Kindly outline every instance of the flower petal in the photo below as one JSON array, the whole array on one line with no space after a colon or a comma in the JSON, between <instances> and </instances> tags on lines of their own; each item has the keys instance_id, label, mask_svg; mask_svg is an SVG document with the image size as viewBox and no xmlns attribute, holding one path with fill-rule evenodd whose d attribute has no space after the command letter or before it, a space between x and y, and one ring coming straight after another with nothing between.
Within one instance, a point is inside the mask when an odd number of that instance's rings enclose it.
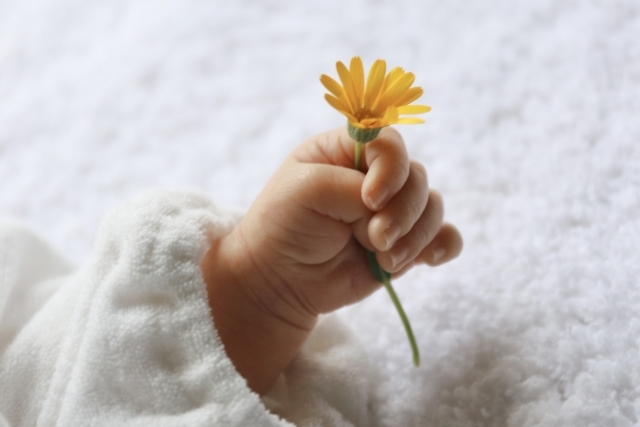
<instances>
[{"instance_id":1,"label":"flower petal","mask_svg":"<svg viewBox=\"0 0 640 427\"><path fill-rule=\"evenodd\" d=\"M422 114L431 111L431 107L430 106L422 105L404 105L406 106L401 106L397 108L399 114Z\"/></svg>"},{"instance_id":2,"label":"flower petal","mask_svg":"<svg viewBox=\"0 0 640 427\"><path fill-rule=\"evenodd\" d=\"M415 77L413 73L407 73L396 79L376 101L373 106L373 112L379 114L387 109L387 106L394 105L395 101L404 95L413 83L415 81Z\"/></svg>"},{"instance_id":3,"label":"flower petal","mask_svg":"<svg viewBox=\"0 0 640 427\"><path fill-rule=\"evenodd\" d=\"M364 80L364 72L361 58L356 56L351 59L350 68L350 73L353 80L355 92L357 99L357 107L358 109L362 108L365 81Z\"/></svg>"},{"instance_id":4,"label":"flower petal","mask_svg":"<svg viewBox=\"0 0 640 427\"><path fill-rule=\"evenodd\" d=\"M348 102L350 107L350 111L352 114L356 112L358 104L353 81L351 76L348 70L344 64L339 61L336 65L337 70L345 92L347 97Z\"/></svg>"},{"instance_id":5,"label":"flower petal","mask_svg":"<svg viewBox=\"0 0 640 427\"><path fill-rule=\"evenodd\" d=\"M378 59L372 65L367 78L364 100L364 107L370 110L372 105L378 96L383 83L386 70L386 61Z\"/></svg>"},{"instance_id":6,"label":"flower petal","mask_svg":"<svg viewBox=\"0 0 640 427\"><path fill-rule=\"evenodd\" d=\"M389 106L385 111L384 115L384 119L390 124L397 123L399 118L398 116L399 114L397 107L393 106Z\"/></svg>"},{"instance_id":7,"label":"flower petal","mask_svg":"<svg viewBox=\"0 0 640 427\"><path fill-rule=\"evenodd\" d=\"M320 80L324 87L330 92L337 98L339 99L345 96L344 91L341 85L336 81L328 75L322 74Z\"/></svg>"},{"instance_id":8,"label":"flower petal","mask_svg":"<svg viewBox=\"0 0 640 427\"><path fill-rule=\"evenodd\" d=\"M343 101L329 94L325 94L325 100L334 108L346 116L350 120L357 122L358 121L350 112L348 105Z\"/></svg>"},{"instance_id":9,"label":"flower petal","mask_svg":"<svg viewBox=\"0 0 640 427\"><path fill-rule=\"evenodd\" d=\"M405 71L400 67L394 67L396 68L392 69L386 77L384 83L382 90L382 92L386 91L398 78L402 77L405 73Z\"/></svg>"},{"instance_id":10,"label":"flower petal","mask_svg":"<svg viewBox=\"0 0 640 427\"><path fill-rule=\"evenodd\" d=\"M371 129L373 129L385 127L390 125L391 123L383 117L379 118L376 118L366 119L365 118L366 122L362 121L366 128Z\"/></svg>"},{"instance_id":11,"label":"flower petal","mask_svg":"<svg viewBox=\"0 0 640 427\"><path fill-rule=\"evenodd\" d=\"M365 81L362 61L360 57L355 56L351 58L348 69L340 60L336 63L339 79L334 79L323 73L320 78L322 84L330 92L325 94L325 98L330 105L344 115L352 126L361 129L374 129L396 124L411 124L424 123L424 119L417 117L400 117L400 115L413 115L426 113L430 111L431 107L424 105L409 105L423 95L423 89L419 87L411 87L415 80L414 74L406 72L400 67L395 68L385 75L386 67L386 61L379 59L373 62Z\"/></svg>"},{"instance_id":12,"label":"flower petal","mask_svg":"<svg viewBox=\"0 0 640 427\"><path fill-rule=\"evenodd\" d=\"M401 118L395 123L400 124L420 124L426 122L422 119L417 117L409 117L405 118Z\"/></svg>"},{"instance_id":13,"label":"flower petal","mask_svg":"<svg viewBox=\"0 0 640 427\"><path fill-rule=\"evenodd\" d=\"M422 96L424 92L421 87L412 87L401 97L394 103L398 106L402 106L407 105L416 100Z\"/></svg>"}]
</instances>

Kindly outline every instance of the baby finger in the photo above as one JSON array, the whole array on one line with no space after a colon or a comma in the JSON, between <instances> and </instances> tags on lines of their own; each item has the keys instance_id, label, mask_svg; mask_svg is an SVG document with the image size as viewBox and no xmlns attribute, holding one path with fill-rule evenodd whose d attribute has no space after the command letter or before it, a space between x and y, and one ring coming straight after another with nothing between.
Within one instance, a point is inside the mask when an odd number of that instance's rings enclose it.
<instances>
[{"instance_id":1,"label":"baby finger","mask_svg":"<svg viewBox=\"0 0 640 427\"><path fill-rule=\"evenodd\" d=\"M418 220L408 233L398 240L389 251L378 253L378 260L381 266L386 270L390 272L398 272L407 264L417 258L436 236L442 225L444 212L444 207L442 198L437 191L430 190L427 206Z\"/></svg>"}]
</instances>

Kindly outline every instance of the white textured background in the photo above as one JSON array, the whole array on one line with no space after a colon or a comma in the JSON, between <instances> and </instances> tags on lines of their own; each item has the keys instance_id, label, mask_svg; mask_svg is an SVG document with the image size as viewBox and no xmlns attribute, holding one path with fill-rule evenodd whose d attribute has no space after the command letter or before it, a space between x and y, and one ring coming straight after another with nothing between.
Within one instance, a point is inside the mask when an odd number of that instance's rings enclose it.
<instances>
[{"instance_id":1,"label":"white textured background","mask_svg":"<svg viewBox=\"0 0 640 427\"><path fill-rule=\"evenodd\" d=\"M360 54L368 65L377 57L415 72L426 93L422 100L433 107L425 125L401 128L413 156L426 164L432 185L444 193L448 219L458 225L467 243L462 257L443 268L415 270L397 283L423 352L423 367L414 370L403 330L387 296L381 292L342 313L362 339L379 374L373 407L381 426L640 426L640 112L640 4L637 0L533 1L313 0L159 1L0 0L0 214L23 219L78 264L87 258L99 221L112 206L150 187L196 187L209 192L219 203L247 207L286 154L306 137L345 122L325 104L319 74L334 74L333 63Z\"/></svg>"}]
</instances>

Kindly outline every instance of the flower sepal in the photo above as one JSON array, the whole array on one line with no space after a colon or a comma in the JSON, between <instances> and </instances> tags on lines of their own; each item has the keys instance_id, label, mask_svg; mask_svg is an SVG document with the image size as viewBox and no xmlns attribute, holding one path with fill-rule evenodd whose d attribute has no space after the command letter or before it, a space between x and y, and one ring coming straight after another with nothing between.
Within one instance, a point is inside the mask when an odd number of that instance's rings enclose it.
<instances>
[{"instance_id":1,"label":"flower sepal","mask_svg":"<svg viewBox=\"0 0 640 427\"><path fill-rule=\"evenodd\" d=\"M349 136L359 143L363 144L371 141L376 138L379 134L382 128L375 128L371 129L363 128L359 128L354 126L348 121L347 128Z\"/></svg>"}]
</instances>

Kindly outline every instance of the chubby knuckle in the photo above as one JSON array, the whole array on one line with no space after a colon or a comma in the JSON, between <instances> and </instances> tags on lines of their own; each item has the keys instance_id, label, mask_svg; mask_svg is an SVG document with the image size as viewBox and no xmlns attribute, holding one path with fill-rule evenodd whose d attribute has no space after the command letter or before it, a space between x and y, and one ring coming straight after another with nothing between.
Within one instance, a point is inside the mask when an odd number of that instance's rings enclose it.
<instances>
[{"instance_id":1,"label":"chubby knuckle","mask_svg":"<svg viewBox=\"0 0 640 427\"><path fill-rule=\"evenodd\" d=\"M319 168L311 164L301 164L299 167L289 173L286 179L282 180L280 191L283 191L291 197L300 200L304 200L308 194L316 194L322 188L326 178Z\"/></svg>"},{"instance_id":2,"label":"chubby knuckle","mask_svg":"<svg viewBox=\"0 0 640 427\"><path fill-rule=\"evenodd\" d=\"M404 144L404 141L402 136L398 130L392 127L385 127L387 128L383 128L381 137L382 136L400 144Z\"/></svg>"},{"instance_id":3,"label":"chubby knuckle","mask_svg":"<svg viewBox=\"0 0 640 427\"><path fill-rule=\"evenodd\" d=\"M409 163L404 158L400 157L395 157L397 158L393 159L392 167L394 171L393 176L394 174L394 179L397 183L397 185L401 185L402 183L406 182L407 178L411 175L411 168Z\"/></svg>"},{"instance_id":4,"label":"chubby knuckle","mask_svg":"<svg viewBox=\"0 0 640 427\"><path fill-rule=\"evenodd\" d=\"M418 219L424 212L426 204L426 201L420 198L410 198L408 205L408 214L414 221Z\"/></svg>"},{"instance_id":5,"label":"chubby knuckle","mask_svg":"<svg viewBox=\"0 0 640 427\"><path fill-rule=\"evenodd\" d=\"M412 230L412 233L416 233L416 240L417 244L415 249L419 252L430 243L433 239L436 233L433 229L426 224L421 227L415 227L415 230Z\"/></svg>"},{"instance_id":6,"label":"chubby knuckle","mask_svg":"<svg viewBox=\"0 0 640 427\"><path fill-rule=\"evenodd\" d=\"M437 232L431 227L427 224L423 223L419 223L414 227L411 230L406 241L410 248L411 255L414 257L418 256L433 240Z\"/></svg>"},{"instance_id":7,"label":"chubby knuckle","mask_svg":"<svg viewBox=\"0 0 640 427\"><path fill-rule=\"evenodd\" d=\"M320 169L314 165L310 164L305 165L305 167L299 168L296 175L297 175L294 180L299 186L305 189L312 189L320 184L325 179L324 175Z\"/></svg>"},{"instance_id":8,"label":"chubby knuckle","mask_svg":"<svg viewBox=\"0 0 640 427\"><path fill-rule=\"evenodd\" d=\"M428 203L431 209L435 211L441 219L444 215L444 202L441 194L438 190L430 189L429 192L429 196Z\"/></svg>"},{"instance_id":9,"label":"chubby knuckle","mask_svg":"<svg viewBox=\"0 0 640 427\"><path fill-rule=\"evenodd\" d=\"M425 184L427 184L428 180L428 176L427 171L423 164L414 160L412 160L410 164L411 173L416 177L414 178Z\"/></svg>"}]
</instances>

